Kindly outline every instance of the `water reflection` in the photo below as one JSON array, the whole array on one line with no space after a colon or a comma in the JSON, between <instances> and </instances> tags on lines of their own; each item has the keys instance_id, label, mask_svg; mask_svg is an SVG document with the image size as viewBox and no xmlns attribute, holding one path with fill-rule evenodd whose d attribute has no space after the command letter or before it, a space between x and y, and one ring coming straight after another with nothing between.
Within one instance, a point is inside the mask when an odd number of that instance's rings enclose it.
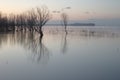
<instances>
[{"instance_id":1,"label":"water reflection","mask_svg":"<svg viewBox=\"0 0 120 80\"><path fill-rule=\"evenodd\" d=\"M66 35L72 37L70 36L78 38L80 37L85 38L91 38L89 37L96 38L115 38L120 37L120 33L118 28L118 31L116 28L115 30L110 28L90 28L92 27L88 28L83 28L85 27L81 28L77 27L77 28L72 27L68 27L68 31L67 29L68 34L65 34L63 28L59 28L54 27L50 28L44 29L45 31L44 32L48 34L55 35Z\"/></svg>"},{"instance_id":2,"label":"water reflection","mask_svg":"<svg viewBox=\"0 0 120 80\"><path fill-rule=\"evenodd\" d=\"M70 41L72 40L79 39L85 39L87 38L88 40L92 38L97 38L95 39L104 38L118 38L120 36L118 32L117 33L115 32L111 32L111 31L107 29L107 31L102 29L96 29L74 28L68 28L68 34L64 33L64 30L59 28L60 29L56 28L46 28L48 29L44 29L44 33L45 33L44 37L40 37L38 36L40 35L35 32L28 32L20 31L13 33L14 32L8 33L1 33L0 36L0 48L1 48L8 44L10 46L20 46L28 53L26 53L28 58L29 56L30 60L31 60L38 63L41 61L44 63L47 63L50 57L50 51L52 51L47 48L51 46L52 45L45 46L50 43L49 39L51 35L53 37L57 40L52 41L54 40L51 41L52 44L57 44L54 42L59 41L60 45L59 45L54 49L59 48L60 48L61 53L65 54L65 52L66 54L68 50L69 52L69 48L67 48L71 45ZM46 45L44 43L44 38L46 38ZM61 37L56 37L56 36L60 36ZM116 50L119 52L119 49ZM58 46L62 45L61 46L61 47ZM69 40L69 44L68 42ZM76 41L75 43L77 43Z\"/></svg>"},{"instance_id":3,"label":"water reflection","mask_svg":"<svg viewBox=\"0 0 120 80\"><path fill-rule=\"evenodd\" d=\"M5 46L5 44L7 44L11 46L15 46L15 45L19 46L19 45L24 48L27 52L30 52L28 53L27 54L27 55L31 60L37 62L38 64L41 60L42 61L45 63L48 61L49 57L49 52L48 48L44 45L42 41L43 41L43 37L39 37L39 35L37 33L33 32L34 33L29 32L19 31L20 32L11 33L7 34L9 33L0 34L0 46Z\"/></svg>"},{"instance_id":4,"label":"water reflection","mask_svg":"<svg viewBox=\"0 0 120 80\"><path fill-rule=\"evenodd\" d=\"M68 48L67 37L67 33L66 33L65 34L64 33L62 37L62 41L61 45L62 43L62 47L61 51L63 54L67 53Z\"/></svg>"},{"instance_id":5,"label":"water reflection","mask_svg":"<svg viewBox=\"0 0 120 80\"><path fill-rule=\"evenodd\" d=\"M39 35L36 39L34 35L33 37L33 32L32 34L28 35L28 40L30 41L26 41L28 42L24 45L24 48L30 51L29 57L30 55L31 59L31 60L39 63L41 61L43 61L45 64L48 60L50 55L49 56L50 53L48 49L43 43L42 40L43 42L43 37L39 37Z\"/></svg>"},{"instance_id":6,"label":"water reflection","mask_svg":"<svg viewBox=\"0 0 120 80\"><path fill-rule=\"evenodd\" d=\"M98 79L105 80L109 80L120 79L119 75L120 71L120 62L119 64L120 58L120 42L119 44L120 39L119 32L109 31L108 28L106 32L106 30L104 30L82 29L74 28L76 29L68 29L68 34L66 34L61 30L63 29L52 29L46 30L49 28L45 29L44 30L44 35L43 37L39 37L38 33L32 32L34 33L20 31L20 32L0 34L0 79L3 80L35 80L33 79L41 80L39 79L46 80L77 80L75 79L82 80L100 80Z\"/></svg>"}]
</instances>

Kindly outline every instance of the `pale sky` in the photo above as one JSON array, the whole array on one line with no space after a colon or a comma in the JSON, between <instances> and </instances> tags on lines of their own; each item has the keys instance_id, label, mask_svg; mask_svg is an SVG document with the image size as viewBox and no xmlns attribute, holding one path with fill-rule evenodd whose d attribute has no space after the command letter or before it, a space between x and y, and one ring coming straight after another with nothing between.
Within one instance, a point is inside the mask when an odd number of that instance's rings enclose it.
<instances>
[{"instance_id":1,"label":"pale sky","mask_svg":"<svg viewBox=\"0 0 120 80\"><path fill-rule=\"evenodd\" d=\"M71 7L71 9L64 9L64 13L65 12L70 15L69 16L72 21L73 18L73 20L90 19L109 19L109 18L111 19L120 18L120 9L119 11L120 5L120 0L0 0L0 11L4 12L5 13L16 13L23 12L31 8L33 8L37 6L46 5L52 13L52 11L61 11L62 8ZM54 13L53 12L53 17L57 19L59 18L57 16L60 14Z\"/></svg>"}]
</instances>

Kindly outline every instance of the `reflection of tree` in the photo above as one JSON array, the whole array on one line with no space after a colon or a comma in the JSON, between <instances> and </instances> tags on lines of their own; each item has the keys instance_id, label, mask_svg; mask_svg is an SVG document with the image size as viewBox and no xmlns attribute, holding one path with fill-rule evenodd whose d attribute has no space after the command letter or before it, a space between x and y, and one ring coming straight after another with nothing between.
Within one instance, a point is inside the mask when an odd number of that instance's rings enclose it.
<instances>
[{"instance_id":1,"label":"reflection of tree","mask_svg":"<svg viewBox=\"0 0 120 80\"><path fill-rule=\"evenodd\" d=\"M62 53L66 53L67 51L68 46L67 43L67 33L65 33L63 37L62 50L61 49Z\"/></svg>"},{"instance_id":2,"label":"reflection of tree","mask_svg":"<svg viewBox=\"0 0 120 80\"><path fill-rule=\"evenodd\" d=\"M29 55L32 60L35 61L39 62L40 61L44 61L42 62L46 61L44 62L48 61L49 57L49 50L47 48L42 42L43 37L35 38L35 35L34 37L32 32L29 36L28 34L28 40L26 44L24 46L26 49L30 51L30 55Z\"/></svg>"},{"instance_id":3,"label":"reflection of tree","mask_svg":"<svg viewBox=\"0 0 120 80\"><path fill-rule=\"evenodd\" d=\"M7 41L7 35L3 34L0 34L0 47L4 44L2 43Z\"/></svg>"},{"instance_id":4,"label":"reflection of tree","mask_svg":"<svg viewBox=\"0 0 120 80\"><path fill-rule=\"evenodd\" d=\"M45 45L44 45L42 41L43 41L43 37L38 37L39 34L35 32L31 32L17 31L19 32L12 33L6 34L8 33L2 34L0 34L0 46L2 46L8 43L9 43L9 45L13 46L17 44L18 47L19 45L23 47L27 52L29 52L27 55L28 57L34 61L41 62L39 61L47 62L49 58L49 51Z\"/></svg>"}]
</instances>

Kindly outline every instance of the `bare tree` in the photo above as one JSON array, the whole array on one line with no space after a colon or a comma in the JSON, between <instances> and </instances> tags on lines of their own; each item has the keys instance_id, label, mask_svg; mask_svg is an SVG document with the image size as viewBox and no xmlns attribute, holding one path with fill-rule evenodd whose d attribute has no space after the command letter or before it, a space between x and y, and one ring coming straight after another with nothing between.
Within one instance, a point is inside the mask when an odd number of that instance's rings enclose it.
<instances>
[{"instance_id":1,"label":"bare tree","mask_svg":"<svg viewBox=\"0 0 120 80\"><path fill-rule=\"evenodd\" d=\"M25 26L25 15L24 14L20 14L19 16L20 22L20 28L21 26L20 30L23 30Z\"/></svg>"},{"instance_id":2,"label":"bare tree","mask_svg":"<svg viewBox=\"0 0 120 80\"><path fill-rule=\"evenodd\" d=\"M24 13L20 15L21 27L21 29L25 31L26 33L27 25L27 14Z\"/></svg>"},{"instance_id":3,"label":"bare tree","mask_svg":"<svg viewBox=\"0 0 120 80\"><path fill-rule=\"evenodd\" d=\"M32 31L34 30L34 26L36 25L36 21L37 17L34 9L31 9L31 11L28 11L27 18L27 23L29 27L29 30Z\"/></svg>"},{"instance_id":4,"label":"bare tree","mask_svg":"<svg viewBox=\"0 0 120 80\"><path fill-rule=\"evenodd\" d=\"M62 20L62 24L65 28L65 31L67 35L67 31L68 19L68 15L66 13L62 13L61 16Z\"/></svg>"},{"instance_id":5,"label":"bare tree","mask_svg":"<svg viewBox=\"0 0 120 80\"><path fill-rule=\"evenodd\" d=\"M28 12L17 15L13 14L9 14L8 17L6 14L4 17L2 13L0 13L0 30L2 31L7 30L3 27L7 25L9 26L5 27L8 29L15 30L16 27L18 31L19 30L23 30L23 28L26 32L26 25L27 27L29 30L29 31L33 32L34 30L40 33L41 37L43 36L42 27L49 21L51 17L50 18L50 13L47 7L36 7L38 8L34 8L29 11Z\"/></svg>"},{"instance_id":6,"label":"bare tree","mask_svg":"<svg viewBox=\"0 0 120 80\"><path fill-rule=\"evenodd\" d=\"M3 15L0 11L0 31L8 31L8 19L6 15Z\"/></svg>"},{"instance_id":7,"label":"bare tree","mask_svg":"<svg viewBox=\"0 0 120 80\"><path fill-rule=\"evenodd\" d=\"M15 15L13 14L9 14L8 19L8 24L10 28L14 31L15 31Z\"/></svg>"},{"instance_id":8,"label":"bare tree","mask_svg":"<svg viewBox=\"0 0 120 80\"><path fill-rule=\"evenodd\" d=\"M38 32L39 32L41 37L43 36L42 28L50 19L51 18L50 13L47 7L40 7L42 8L37 7L37 13L36 11L37 19L37 25L39 26L34 29Z\"/></svg>"},{"instance_id":9,"label":"bare tree","mask_svg":"<svg viewBox=\"0 0 120 80\"><path fill-rule=\"evenodd\" d=\"M21 24L20 15L16 15L15 22L15 23L17 27L17 32L20 28Z\"/></svg>"}]
</instances>

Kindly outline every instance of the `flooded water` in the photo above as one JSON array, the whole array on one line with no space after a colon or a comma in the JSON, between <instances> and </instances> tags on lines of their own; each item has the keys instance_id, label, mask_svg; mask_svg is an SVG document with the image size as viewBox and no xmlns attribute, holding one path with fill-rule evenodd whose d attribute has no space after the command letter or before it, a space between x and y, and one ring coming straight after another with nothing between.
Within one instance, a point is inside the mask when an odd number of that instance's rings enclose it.
<instances>
[{"instance_id":1,"label":"flooded water","mask_svg":"<svg viewBox=\"0 0 120 80\"><path fill-rule=\"evenodd\" d=\"M65 34L64 30L61 28L56 28L50 27L48 28L44 28L44 34L43 38L39 38L39 34L35 33L25 32L5 33L1 33L0 36L0 80L120 80L120 29L118 28L104 28L96 27L98 28L92 27L93 28L83 27L79 28L69 27L68 30L68 34Z\"/></svg>"}]
</instances>

